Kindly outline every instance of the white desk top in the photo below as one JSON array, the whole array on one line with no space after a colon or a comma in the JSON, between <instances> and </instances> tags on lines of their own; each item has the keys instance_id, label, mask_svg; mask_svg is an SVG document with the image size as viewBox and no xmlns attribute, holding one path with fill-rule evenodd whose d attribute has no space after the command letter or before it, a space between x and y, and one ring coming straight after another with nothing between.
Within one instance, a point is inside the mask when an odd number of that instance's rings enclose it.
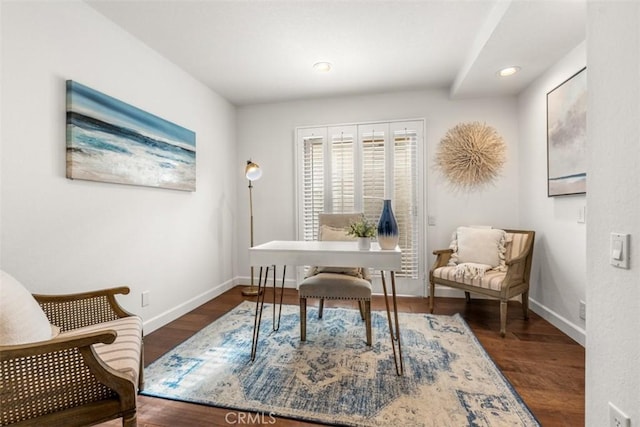
<instances>
[{"instance_id":1,"label":"white desk top","mask_svg":"<svg viewBox=\"0 0 640 427\"><path fill-rule=\"evenodd\" d=\"M401 250L397 248L393 250L381 250L377 242L372 242L371 250L359 250L356 241L271 241L266 243L249 248L249 257L250 265L256 266L285 265L293 266L314 265L342 267L370 267L382 270L391 270L396 271L401 269Z\"/></svg>"}]
</instances>

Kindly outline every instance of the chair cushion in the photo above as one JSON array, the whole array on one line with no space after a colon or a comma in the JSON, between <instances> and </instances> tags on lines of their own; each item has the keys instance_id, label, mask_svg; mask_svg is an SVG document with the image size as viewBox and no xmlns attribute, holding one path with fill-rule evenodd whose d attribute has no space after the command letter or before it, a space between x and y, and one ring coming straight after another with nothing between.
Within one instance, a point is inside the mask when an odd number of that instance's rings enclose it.
<instances>
[{"instance_id":1,"label":"chair cushion","mask_svg":"<svg viewBox=\"0 0 640 427\"><path fill-rule=\"evenodd\" d=\"M94 349L100 358L110 367L128 376L137 388L139 375L142 340L142 321L140 317L136 316L130 316L111 321L88 326L67 331L60 334L60 337L64 337L73 336L85 333L108 330L115 330L117 334L115 341L110 344L95 344Z\"/></svg>"},{"instance_id":2,"label":"chair cushion","mask_svg":"<svg viewBox=\"0 0 640 427\"><path fill-rule=\"evenodd\" d=\"M0 345L15 345L48 340L56 336L59 332L59 328L50 324L44 312L28 290L16 279L4 271L0 271Z\"/></svg>"},{"instance_id":3,"label":"chair cushion","mask_svg":"<svg viewBox=\"0 0 640 427\"><path fill-rule=\"evenodd\" d=\"M362 278L362 269L353 267L338 267L320 266L316 266L318 267L313 267L309 269L308 276L310 276L321 273L330 273L347 275L359 278Z\"/></svg>"},{"instance_id":4,"label":"chair cushion","mask_svg":"<svg viewBox=\"0 0 640 427\"><path fill-rule=\"evenodd\" d=\"M482 277L465 277L458 274L457 270L457 266L446 266L435 269L433 272L434 277L437 278L455 282L463 283L471 286L498 291L501 290L506 273L501 271L491 270L486 271Z\"/></svg>"},{"instance_id":5,"label":"chair cushion","mask_svg":"<svg viewBox=\"0 0 640 427\"><path fill-rule=\"evenodd\" d=\"M478 228L470 227L458 227L452 238L450 248L454 251L451 257L448 266L454 266L461 263L470 263L485 264L501 270L505 270L505 239L506 235L505 231L497 229Z\"/></svg>"},{"instance_id":6,"label":"chair cushion","mask_svg":"<svg viewBox=\"0 0 640 427\"><path fill-rule=\"evenodd\" d=\"M359 278L342 274L328 273L319 273L319 274L309 277L302 281L299 285L299 297L304 298L343 299L366 300L371 300L371 284L369 281Z\"/></svg>"}]
</instances>

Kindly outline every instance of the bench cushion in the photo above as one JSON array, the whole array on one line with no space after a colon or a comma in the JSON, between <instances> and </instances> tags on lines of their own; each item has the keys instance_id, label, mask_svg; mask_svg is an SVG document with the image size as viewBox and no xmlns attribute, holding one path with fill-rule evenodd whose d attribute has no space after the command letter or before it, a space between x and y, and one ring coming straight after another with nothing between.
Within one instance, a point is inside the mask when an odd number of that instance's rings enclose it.
<instances>
[{"instance_id":1,"label":"bench cushion","mask_svg":"<svg viewBox=\"0 0 640 427\"><path fill-rule=\"evenodd\" d=\"M506 273L501 271L491 270L486 271L481 277L472 278L470 277L464 277L458 274L456 266L446 266L435 269L433 272L435 278L447 280L453 282L463 283L472 286L498 291L501 289Z\"/></svg>"},{"instance_id":2,"label":"bench cushion","mask_svg":"<svg viewBox=\"0 0 640 427\"><path fill-rule=\"evenodd\" d=\"M63 332L58 336L63 337L72 336L92 332L108 330L115 330L117 334L115 341L110 344L95 344L94 349L100 358L111 368L127 375L133 382L137 389L139 375L142 340L142 321L140 317L136 316L130 316L111 321Z\"/></svg>"}]
</instances>

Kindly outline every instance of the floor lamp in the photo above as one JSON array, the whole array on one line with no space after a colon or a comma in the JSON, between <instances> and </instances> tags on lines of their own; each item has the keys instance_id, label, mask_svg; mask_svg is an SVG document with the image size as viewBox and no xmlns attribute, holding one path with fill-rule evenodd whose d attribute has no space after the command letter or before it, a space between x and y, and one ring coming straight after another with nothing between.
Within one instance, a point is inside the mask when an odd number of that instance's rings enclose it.
<instances>
[{"instance_id":1,"label":"floor lamp","mask_svg":"<svg viewBox=\"0 0 640 427\"><path fill-rule=\"evenodd\" d=\"M252 182L260 178L262 174L262 171L257 163L252 162L251 160L248 160L245 168L245 175L249 182L248 189L249 187L250 225L250 247L254 247L254 238L253 215L252 190L253 187ZM242 294L246 296L254 296L259 295L259 291L254 282L254 267L250 266L251 281L251 285L243 290Z\"/></svg>"}]
</instances>

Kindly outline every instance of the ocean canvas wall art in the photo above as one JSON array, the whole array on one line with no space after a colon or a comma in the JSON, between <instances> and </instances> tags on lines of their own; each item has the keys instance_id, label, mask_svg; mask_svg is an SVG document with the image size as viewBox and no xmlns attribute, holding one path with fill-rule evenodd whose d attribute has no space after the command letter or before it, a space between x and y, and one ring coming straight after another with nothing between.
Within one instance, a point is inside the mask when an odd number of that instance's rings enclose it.
<instances>
[{"instance_id":1,"label":"ocean canvas wall art","mask_svg":"<svg viewBox=\"0 0 640 427\"><path fill-rule=\"evenodd\" d=\"M194 132L69 79L66 83L67 178L165 188L189 191L196 191L196 141Z\"/></svg>"},{"instance_id":2,"label":"ocean canvas wall art","mask_svg":"<svg viewBox=\"0 0 640 427\"><path fill-rule=\"evenodd\" d=\"M547 94L547 144L548 166L548 197L556 196L586 193L586 183L587 179L586 168L586 126L587 104L587 88L586 67Z\"/></svg>"}]
</instances>

